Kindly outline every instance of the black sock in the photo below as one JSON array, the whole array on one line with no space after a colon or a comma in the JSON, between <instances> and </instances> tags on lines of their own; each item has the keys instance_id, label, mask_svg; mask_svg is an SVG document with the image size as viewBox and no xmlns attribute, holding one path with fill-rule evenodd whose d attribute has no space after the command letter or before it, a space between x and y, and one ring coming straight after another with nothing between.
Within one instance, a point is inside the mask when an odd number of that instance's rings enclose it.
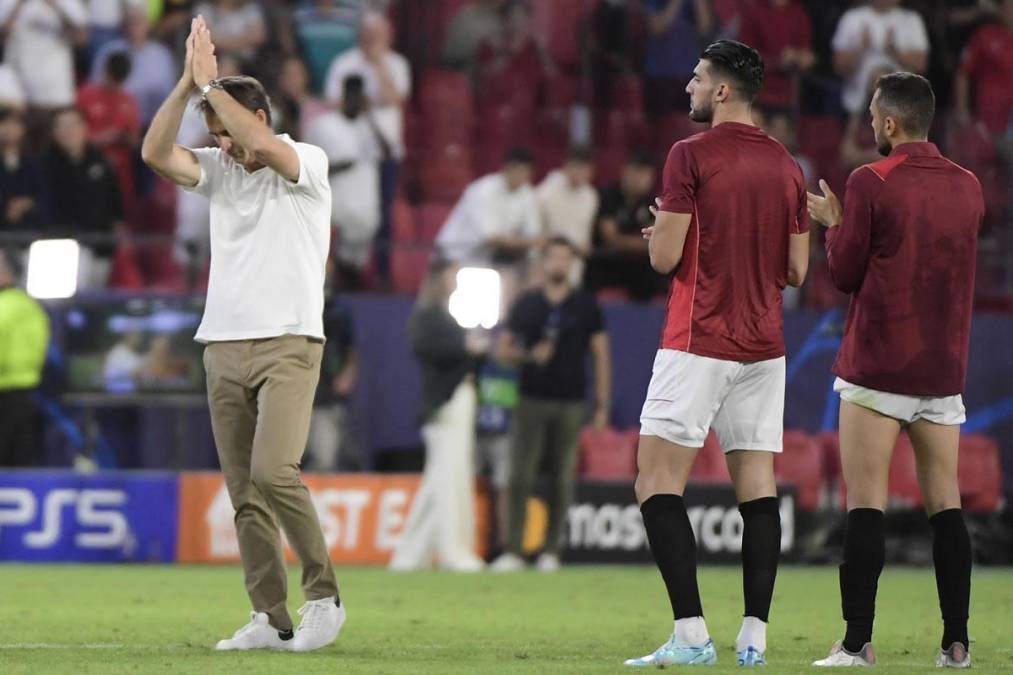
<instances>
[{"instance_id":1,"label":"black sock","mask_svg":"<svg viewBox=\"0 0 1013 675\"><path fill-rule=\"evenodd\" d=\"M937 588L944 626L942 648L947 649L955 642L961 643L965 649L969 648L967 627L969 607L972 554L971 544L961 509L943 510L928 518L933 530L933 557Z\"/></svg>"},{"instance_id":2,"label":"black sock","mask_svg":"<svg viewBox=\"0 0 1013 675\"><path fill-rule=\"evenodd\" d=\"M640 506L651 550L667 588L675 619L703 616L696 575L696 542L682 497L674 494L655 494L648 499Z\"/></svg>"},{"instance_id":3,"label":"black sock","mask_svg":"<svg viewBox=\"0 0 1013 675\"><path fill-rule=\"evenodd\" d=\"M781 528L778 499L774 497L766 497L742 503L738 507L743 519L742 552L743 588L745 608L744 615L754 617L767 622L780 554Z\"/></svg>"},{"instance_id":4,"label":"black sock","mask_svg":"<svg viewBox=\"0 0 1013 675\"><path fill-rule=\"evenodd\" d=\"M847 621L846 633L843 643L845 650L854 653L859 652L866 643L871 642L878 580L884 565L885 554L884 513L878 509L858 508L848 512L844 548L844 561L840 566L840 582L843 618Z\"/></svg>"}]
</instances>

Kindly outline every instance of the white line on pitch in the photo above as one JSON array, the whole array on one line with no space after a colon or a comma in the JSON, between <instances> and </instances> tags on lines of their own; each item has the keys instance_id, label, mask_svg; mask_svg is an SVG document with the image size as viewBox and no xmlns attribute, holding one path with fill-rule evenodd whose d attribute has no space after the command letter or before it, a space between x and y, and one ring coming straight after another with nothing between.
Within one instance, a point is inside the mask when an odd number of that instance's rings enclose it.
<instances>
[{"instance_id":1,"label":"white line on pitch","mask_svg":"<svg viewBox=\"0 0 1013 675\"><path fill-rule=\"evenodd\" d=\"M55 650L66 649L107 650L117 649L160 651L175 651L188 649L187 645L128 645L113 643L88 643L78 644L56 643L0 643L0 650Z\"/></svg>"}]
</instances>

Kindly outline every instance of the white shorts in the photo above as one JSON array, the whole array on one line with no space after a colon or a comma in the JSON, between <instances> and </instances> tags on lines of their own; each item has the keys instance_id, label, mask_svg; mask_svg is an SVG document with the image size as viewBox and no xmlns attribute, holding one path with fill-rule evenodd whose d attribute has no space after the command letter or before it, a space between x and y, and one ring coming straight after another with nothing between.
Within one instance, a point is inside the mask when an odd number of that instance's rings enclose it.
<instances>
[{"instance_id":1,"label":"white shorts","mask_svg":"<svg viewBox=\"0 0 1013 675\"><path fill-rule=\"evenodd\" d=\"M709 431L713 428L724 451L749 450L782 452L785 382L785 357L755 362L740 362L711 358L680 351L662 349L657 352L650 384L641 416L641 435L656 436L675 444L696 448L702 447Z\"/></svg>"},{"instance_id":2,"label":"white shorts","mask_svg":"<svg viewBox=\"0 0 1013 675\"><path fill-rule=\"evenodd\" d=\"M943 397L927 398L884 392L863 387L838 378L834 382L834 391L839 393L842 400L873 410L881 414L898 420L904 424L909 424L919 419L942 425L960 425L966 421L966 413L961 394Z\"/></svg>"}]
</instances>

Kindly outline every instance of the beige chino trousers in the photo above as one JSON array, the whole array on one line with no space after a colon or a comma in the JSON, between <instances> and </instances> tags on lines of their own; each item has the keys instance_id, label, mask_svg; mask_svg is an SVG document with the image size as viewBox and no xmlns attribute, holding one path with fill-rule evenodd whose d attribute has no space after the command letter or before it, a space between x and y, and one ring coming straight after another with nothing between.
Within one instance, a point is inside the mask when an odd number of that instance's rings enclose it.
<instances>
[{"instance_id":1,"label":"beige chino trousers","mask_svg":"<svg viewBox=\"0 0 1013 675\"><path fill-rule=\"evenodd\" d=\"M287 335L275 338L208 343L204 355L212 429L229 496L235 511L235 523L247 590L254 611L267 613L274 628L288 631L293 625L287 609L287 573L279 527L279 523L303 566L302 584L306 601L336 596L338 589L319 521L308 491L299 476L299 465L306 444L314 394L318 382L323 343L303 336Z\"/></svg>"}]
</instances>

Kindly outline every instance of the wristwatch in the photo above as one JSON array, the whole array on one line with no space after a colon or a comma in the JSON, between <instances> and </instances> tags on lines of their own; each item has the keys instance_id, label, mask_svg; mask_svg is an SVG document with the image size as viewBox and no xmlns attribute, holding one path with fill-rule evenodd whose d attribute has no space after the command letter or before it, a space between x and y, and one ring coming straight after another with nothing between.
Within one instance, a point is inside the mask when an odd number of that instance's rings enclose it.
<instances>
[{"instance_id":1,"label":"wristwatch","mask_svg":"<svg viewBox=\"0 0 1013 675\"><path fill-rule=\"evenodd\" d=\"M201 94L203 99L206 100L207 99L207 95L212 88L221 90L225 90L220 80L216 79L212 79L205 85L201 89Z\"/></svg>"}]
</instances>

